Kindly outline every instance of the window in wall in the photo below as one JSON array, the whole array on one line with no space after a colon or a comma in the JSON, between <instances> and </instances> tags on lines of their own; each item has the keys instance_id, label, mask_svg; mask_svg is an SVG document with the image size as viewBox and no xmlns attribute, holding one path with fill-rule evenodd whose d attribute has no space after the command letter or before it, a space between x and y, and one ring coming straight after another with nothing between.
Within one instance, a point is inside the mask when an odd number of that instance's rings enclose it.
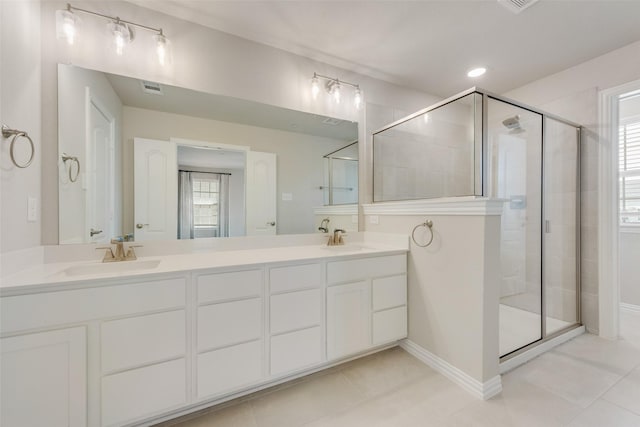
<instances>
[{"instance_id":1,"label":"window in wall","mask_svg":"<svg viewBox=\"0 0 640 427\"><path fill-rule=\"evenodd\" d=\"M218 207L220 192L218 179L198 178L193 178L193 193L194 225L196 228L203 227L218 227Z\"/></svg>"},{"instance_id":2,"label":"window in wall","mask_svg":"<svg viewBox=\"0 0 640 427\"><path fill-rule=\"evenodd\" d=\"M620 225L636 225L640 226L640 117L636 117L630 120L621 120L619 128L619 168L620 186L619 190L620 216Z\"/></svg>"}]
</instances>

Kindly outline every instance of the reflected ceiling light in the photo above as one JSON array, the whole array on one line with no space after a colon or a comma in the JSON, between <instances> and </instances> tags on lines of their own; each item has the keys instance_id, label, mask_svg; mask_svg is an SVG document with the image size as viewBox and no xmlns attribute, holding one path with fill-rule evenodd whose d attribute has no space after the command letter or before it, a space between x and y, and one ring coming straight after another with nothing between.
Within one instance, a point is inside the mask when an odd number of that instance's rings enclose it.
<instances>
[{"instance_id":1,"label":"reflected ceiling light","mask_svg":"<svg viewBox=\"0 0 640 427\"><path fill-rule=\"evenodd\" d=\"M487 72L486 68L482 67L478 67L468 71L467 76L472 78L481 76Z\"/></svg>"},{"instance_id":2,"label":"reflected ceiling light","mask_svg":"<svg viewBox=\"0 0 640 427\"><path fill-rule=\"evenodd\" d=\"M343 94L343 86L348 86L354 88L353 102L356 109L360 109L364 100L362 91L357 84L347 82L334 78L315 73L311 81L311 91L313 99L316 100L320 92L320 79L326 80L325 89L327 93L331 96L336 104L340 104Z\"/></svg>"},{"instance_id":3,"label":"reflected ceiling light","mask_svg":"<svg viewBox=\"0 0 640 427\"><path fill-rule=\"evenodd\" d=\"M68 3L66 10L56 10L56 26L57 38L66 40L72 46L77 38L78 33L77 28L80 21L75 11L107 19L109 21L107 26L110 36L113 37L113 43L117 55L123 55L125 46L133 41L134 37L133 27L135 27L155 33L154 38L156 55L158 63L163 66L170 61L170 45L169 41L163 33L162 28L155 28L129 21L95 12L85 9L75 7Z\"/></svg>"},{"instance_id":4,"label":"reflected ceiling light","mask_svg":"<svg viewBox=\"0 0 640 427\"><path fill-rule=\"evenodd\" d=\"M314 76L311 81L311 89L312 97L315 101L316 100L320 91L319 80L319 79L316 73L314 73Z\"/></svg>"}]
</instances>

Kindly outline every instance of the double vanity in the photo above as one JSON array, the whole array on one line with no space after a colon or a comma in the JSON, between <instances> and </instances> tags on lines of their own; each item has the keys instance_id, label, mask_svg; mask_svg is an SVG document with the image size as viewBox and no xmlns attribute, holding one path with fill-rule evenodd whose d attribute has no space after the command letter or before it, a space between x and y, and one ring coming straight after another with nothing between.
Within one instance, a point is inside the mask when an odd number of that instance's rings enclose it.
<instances>
[{"instance_id":1,"label":"double vanity","mask_svg":"<svg viewBox=\"0 0 640 427\"><path fill-rule=\"evenodd\" d=\"M388 346L407 336L407 237L354 232L346 245L331 247L321 243L319 236L281 238L277 236L262 240L259 249L242 248L242 243L230 250L200 248L187 253L153 256L153 248L141 248L137 261L110 263L96 261L43 263L3 277L0 299L1 311L2 384L3 394L2 426L112 426L149 425L264 388ZM277 244L269 247L268 239Z\"/></svg>"}]
</instances>

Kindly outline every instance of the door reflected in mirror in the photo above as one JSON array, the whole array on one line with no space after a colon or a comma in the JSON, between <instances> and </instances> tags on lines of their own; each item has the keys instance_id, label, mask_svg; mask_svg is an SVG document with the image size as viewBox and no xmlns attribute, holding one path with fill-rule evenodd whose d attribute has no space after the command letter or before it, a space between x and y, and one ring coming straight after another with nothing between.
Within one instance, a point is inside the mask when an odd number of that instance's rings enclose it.
<instances>
[{"instance_id":1,"label":"door reflected in mirror","mask_svg":"<svg viewBox=\"0 0 640 427\"><path fill-rule=\"evenodd\" d=\"M357 158L348 160L326 157L357 140L357 123L161 84L160 91L149 92L141 80L60 64L58 68L59 243L103 243L115 236L133 233L136 240L312 233L318 231L313 210L328 204L357 203ZM80 164L80 177L75 182L68 179L70 162L62 161L62 154L77 157ZM337 190L329 198L329 179L338 187L351 188L339 195ZM329 178L328 161L333 163L333 175Z\"/></svg>"}]
</instances>

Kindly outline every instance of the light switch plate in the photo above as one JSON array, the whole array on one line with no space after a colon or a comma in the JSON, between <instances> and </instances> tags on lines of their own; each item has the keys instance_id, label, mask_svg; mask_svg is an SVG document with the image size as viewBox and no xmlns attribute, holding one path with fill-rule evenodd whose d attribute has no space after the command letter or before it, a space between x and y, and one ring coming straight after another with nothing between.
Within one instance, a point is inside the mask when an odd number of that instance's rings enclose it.
<instances>
[{"instance_id":1,"label":"light switch plate","mask_svg":"<svg viewBox=\"0 0 640 427\"><path fill-rule=\"evenodd\" d=\"M369 218L369 223L372 224L379 224L379 217L376 215L370 215Z\"/></svg>"},{"instance_id":2,"label":"light switch plate","mask_svg":"<svg viewBox=\"0 0 640 427\"><path fill-rule=\"evenodd\" d=\"M293 200L293 196L292 193L282 193L282 200L285 201L291 201Z\"/></svg>"},{"instance_id":3,"label":"light switch plate","mask_svg":"<svg viewBox=\"0 0 640 427\"><path fill-rule=\"evenodd\" d=\"M352 215L351 218L351 223L353 224L357 224L358 222L358 215Z\"/></svg>"}]
</instances>

